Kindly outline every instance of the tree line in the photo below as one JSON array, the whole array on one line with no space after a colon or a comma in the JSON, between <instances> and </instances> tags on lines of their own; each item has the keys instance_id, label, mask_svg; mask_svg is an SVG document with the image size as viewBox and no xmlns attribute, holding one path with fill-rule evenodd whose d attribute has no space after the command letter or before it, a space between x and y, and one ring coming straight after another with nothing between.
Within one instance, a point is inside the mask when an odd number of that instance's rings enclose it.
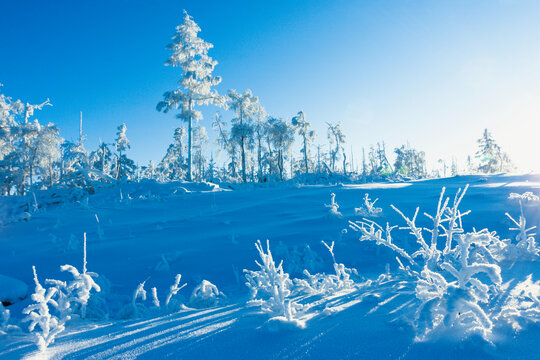
<instances>
[{"instance_id":1,"label":"tree line","mask_svg":"<svg viewBox=\"0 0 540 360\"><path fill-rule=\"evenodd\" d=\"M362 150L361 159L354 159L352 150L348 157L345 147L346 137L340 122L327 124L327 147L315 143L316 135L305 113L301 111L287 120L269 115L250 89L240 92L233 89L219 95L215 88L223 79L212 74L217 63L207 52L214 46L199 37L200 28L185 11L183 21L177 28L171 43L166 47L172 52L165 65L180 68L180 77L177 88L165 92L155 109L165 113L176 111L176 116L183 124L174 130L173 139L161 161L138 167L128 155L130 144L125 123L118 126L115 140L110 143L100 142L94 151L86 151L81 119L78 141L68 141L61 138L59 128L53 124L42 125L34 116L35 112L51 105L48 99L41 104L33 105L9 97L0 92L0 183L4 195L16 194L23 195L34 186L51 187L57 184L69 186L84 186L87 182L151 179L162 181L262 182L281 181L306 174L325 175L338 174L360 176L366 181L392 177L407 177L446 176L447 164L440 159L443 170L427 170L424 152L413 148L407 144L394 149L395 159L393 164L388 160L385 143L381 142ZM486 129L478 142L479 147L476 157L478 165L469 157L466 171L488 173L513 170L512 162ZM218 111L212 119L211 126L216 135L216 155L224 155L226 160L218 165L211 150L208 157L209 139L206 128L201 125L202 115L199 106L212 105L233 112L233 116L228 123ZM458 165L453 161L450 170L450 175L458 175ZM292 154L295 141L299 144L301 154Z\"/></svg>"}]
</instances>

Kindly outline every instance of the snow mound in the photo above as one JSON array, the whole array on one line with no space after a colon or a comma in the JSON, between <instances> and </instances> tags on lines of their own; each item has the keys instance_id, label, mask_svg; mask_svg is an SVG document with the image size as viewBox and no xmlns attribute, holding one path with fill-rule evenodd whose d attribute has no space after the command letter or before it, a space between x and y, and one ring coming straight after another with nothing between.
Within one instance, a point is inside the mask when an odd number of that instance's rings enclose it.
<instances>
[{"instance_id":1,"label":"snow mound","mask_svg":"<svg viewBox=\"0 0 540 360\"><path fill-rule=\"evenodd\" d=\"M4 304L12 304L23 299L27 296L28 290L27 284L19 280L0 274L0 302Z\"/></svg>"}]
</instances>

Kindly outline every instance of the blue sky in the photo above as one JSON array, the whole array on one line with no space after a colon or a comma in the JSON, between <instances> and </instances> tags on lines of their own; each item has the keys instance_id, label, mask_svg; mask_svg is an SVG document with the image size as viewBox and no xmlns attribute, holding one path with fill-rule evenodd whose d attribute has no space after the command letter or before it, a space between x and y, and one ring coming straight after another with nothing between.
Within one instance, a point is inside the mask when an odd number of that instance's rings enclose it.
<instances>
[{"instance_id":1,"label":"blue sky","mask_svg":"<svg viewBox=\"0 0 540 360\"><path fill-rule=\"evenodd\" d=\"M202 28L201 37L215 45L210 53L219 63L214 73L224 79L218 91L252 89L270 114L288 119L302 109L319 133L318 142L326 143L325 122L343 121L348 143L358 157L363 147L384 139L389 150L405 142L426 152L429 163L455 155L462 166L467 154L474 154L476 140L486 126L521 168L539 170L538 145L540 129L540 1L265 1L18 1L0 2L0 31L1 35L0 78L4 94L33 103L49 97L54 106L38 113L40 121L57 123L66 139L75 138L78 132L78 113L83 110L89 149L94 148L99 140L111 141L119 124L125 121L132 146L130 154L140 165L161 158L172 139L173 129L179 125L173 114L160 114L154 109L163 92L174 87L179 76L178 69L162 66L168 55L165 48L186 9ZM208 106L204 123L212 134L210 117L217 109ZM222 110L224 119L229 120L233 114Z\"/></svg>"}]
</instances>

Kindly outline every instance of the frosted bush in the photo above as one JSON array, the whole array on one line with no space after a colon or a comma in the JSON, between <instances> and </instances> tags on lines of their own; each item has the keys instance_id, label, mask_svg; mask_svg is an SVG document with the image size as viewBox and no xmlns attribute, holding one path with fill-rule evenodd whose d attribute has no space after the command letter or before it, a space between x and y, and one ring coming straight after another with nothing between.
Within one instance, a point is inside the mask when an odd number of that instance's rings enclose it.
<instances>
[{"instance_id":1,"label":"frosted bush","mask_svg":"<svg viewBox=\"0 0 540 360\"><path fill-rule=\"evenodd\" d=\"M181 278L181 274L177 274L174 282L169 289L169 293L168 294L165 302L165 306L168 308L178 308L178 302L175 298L178 292L188 284L186 283L180 286Z\"/></svg>"},{"instance_id":2,"label":"frosted bush","mask_svg":"<svg viewBox=\"0 0 540 360\"><path fill-rule=\"evenodd\" d=\"M225 298L224 294L218 290L217 286L206 280L203 280L193 291L189 303L190 305L196 308L203 308L212 307L217 305L223 302Z\"/></svg>"},{"instance_id":3,"label":"frosted bush","mask_svg":"<svg viewBox=\"0 0 540 360\"><path fill-rule=\"evenodd\" d=\"M311 275L308 270L304 270L305 279L295 279L295 284L301 290L310 294L331 294L343 290L352 290L356 288L356 284L354 280L351 279L351 275L358 276L357 270L346 268L344 264L338 263L336 261L333 249L334 249L334 242L332 242L330 246L323 241L323 243L330 253L333 261L334 274L328 274L320 273Z\"/></svg>"},{"instance_id":4,"label":"frosted bush","mask_svg":"<svg viewBox=\"0 0 540 360\"><path fill-rule=\"evenodd\" d=\"M56 289L54 297L54 301L53 305L57 312L59 318L66 322L71 319L71 315L73 310L70 304L76 300L70 296L70 292L68 286L66 282L53 279L46 279L45 283Z\"/></svg>"},{"instance_id":5,"label":"frosted bush","mask_svg":"<svg viewBox=\"0 0 540 360\"><path fill-rule=\"evenodd\" d=\"M275 250L275 254L284 260L285 271L292 275L298 274L302 274L305 268L311 272L316 272L322 267L323 263L322 259L318 256L316 252L312 250L310 246L306 244L301 247L297 246L287 247L281 240Z\"/></svg>"},{"instance_id":6,"label":"frosted bush","mask_svg":"<svg viewBox=\"0 0 540 360\"><path fill-rule=\"evenodd\" d=\"M83 256L83 271L80 273L78 269L71 265L65 265L61 266L61 271L68 271L74 278L66 284L59 282L57 284L57 291L59 298L62 298L62 302L64 301L76 305L76 307L72 307L73 311L78 312L80 316L84 319L86 315L86 309L92 290L98 292L102 291L94 279L98 277L97 273L87 271L86 233L84 233Z\"/></svg>"},{"instance_id":7,"label":"frosted bush","mask_svg":"<svg viewBox=\"0 0 540 360\"><path fill-rule=\"evenodd\" d=\"M520 215L518 221L508 213L505 215L517 226L509 229L518 232L515 238L516 242L515 244L509 241L509 245L507 253L510 259L521 259L529 257L537 257L540 253L540 249L537 245L534 235L537 234L530 232L536 228L536 226L531 227L527 227L527 225L523 207L526 202L537 202L540 198L530 192L526 192L522 194L511 193L509 199L518 201L520 208Z\"/></svg>"},{"instance_id":8,"label":"frosted bush","mask_svg":"<svg viewBox=\"0 0 540 360\"><path fill-rule=\"evenodd\" d=\"M470 212L460 212L459 206L467 190L467 186L462 192L459 188L450 207L450 198L444 198L445 188L441 191L435 216L424 214L433 222L430 228L417 227L416 223L419 207L410 219L392 205L393 209L405 220L406 226L398 229L406 230L412 235L418 245L418 249L412 254L393 243L391 232L395 227L387 224L385 229L374 222L366 219L356 222L350 222L350 227L360 233L360 241L371 241L389 248L407 262L407 266L397 257L400 270L414 286L414 295L419 303L408 319L415 329L417 334L416 340L426 340L435 330L454 329L465 335L477 333L488 340L493 329L493 323L487 306L502 284L501 269L497 262L501 257L506 245L495 233L484 230L465 233L462 224L462 217ZM444 247L438 245L438 241L441 237L446 239Z\"/></svg>"},{"instance_id":9,"label":"frosted bush","mask_svg":"<svg viewBox=\"0 0 540 360\"><path fill-rule=\"evenodd\" d=\"M146 307L143 302L147 300L147 293L144 288L145 284L148 279L147 279L141 283L139 283L133 293L130 306L125 308L120 311L120 318L134 317L138 317L142 315L146 315L148 311ZM139 298L142 302L138 302Z\"/></svg>"},{"instance_id":10,"label":"frosted bush","mask_svg":"<svg viewBox=\"0 0 540 360\"><path fill-rule=\"evenodd\" d=\"M501 319L511 325L514 330L521 330L527 322L536 322L540 321L540 281L533 282L532 277L532 273L526 277L526 280L520 282L511 290L502 307L500 312L497 316L497 319Z\"/></svg>"},{"instance_id":11,"label":"frosted bush","mask_svg":"<svg viewBox=\"0 0 540 360\"><path fill-rule=\"evenodd\" d=\"M301 327L306 326L296 318L297 312L302 309L301 305L293 301L289 298L293 287L293 283L288 274L283 271L283 261L276 266L267 239L266 253L264 250L260 241L256 241L255 245L261 259L261 263L255 261L260 270L254 271L244 269L246 284L251 292L251 297L258 300L262 310L270 314L272 318L280 321L289 322Z\"/></svg>"},{"instance_id":12,"label":"frosted bush","mask_svg":"<svg viewBox=\"0 0 540 360\"><path fill-rule=\"evenodd\" d=\"M23 314L27 315L23 320L23 322L30 322L29 331L34 334L35 342L38 347L41 351L45 350L50 344L54 342L56 336L65 330L65 323L66 319L60 319L50 313L49 305L58 306L53 298L57 291L57 289L53 287L46 289L42 287L38 280L35 266L33 266L34 280L36 285L34 294L30 295L34 303L28 306L23 310ZM39 330L35 327L38 326Z\"/></svg>"},{"instance_id":13,"label":"frosted bush","mask_svg":"<svg viewBox=\"0 0 540 360\"><path fill-rule=\"evenodd\" d=\"M343 216L342 215L339 211L339 206L335 200L335 196L337 196L333 193L331 193L331 199L330 204L326 204L324 205L328 210L329 217L330 216L339 218Z\"/></svg>"},{"instance_id":14,"label":"frosted bush","mask_svg":"<svg viewBox=\"0 0 540 360\"><path fill-rule=\"evenodd\" d=\"M376 198L373 202L371 200L368 193L366 193L363 199L364 201L363 205L359 208L355 208L355 214L364 217L375 217L380 216L382 212L382 208L375 207L375 203L379 200L377 199Z\"/></svg>"}]
</instances>

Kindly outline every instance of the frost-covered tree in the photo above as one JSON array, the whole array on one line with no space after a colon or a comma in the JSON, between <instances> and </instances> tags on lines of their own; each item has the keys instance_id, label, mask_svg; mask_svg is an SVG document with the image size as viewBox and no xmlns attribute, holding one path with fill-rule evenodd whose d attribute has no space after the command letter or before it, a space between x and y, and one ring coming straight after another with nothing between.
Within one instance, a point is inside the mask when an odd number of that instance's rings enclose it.
<instances>
[{"instance_id":1,"label":"frost-covered tree","mask_svg":"<svg viewBox=\"0 0 540 360\"><path fill-rule=\"evenodd\" d=\"M502 172L512 170L514 166L506 153L502 151L501 147L496 143L488 129L485 129L481 138L477 140L478 144L478 149L476 155L480 162L478 170L484 173L489 173Z\"/></svg>"},{"instance_id":2,"label":"frost-covered tree","mask_svg":"<svg viewBox=\"0 0 540 360\"><path fill-rule=\"evenodd\" d=\"M232 140L231 133L227 130L225 122L222 119L220 114L216 113L216 115L212 124L213 128L217 131L217 135L216 142L219 145L220 149L224 149L228 154L230 158L230 162L226 166L231 178L235 179L237 176L238 147L236 142Z\"/></svg>"},{"instance_id":3,"label":"frost-covered tree","mask_svg":"<svg viewBox=\"0 0 540 360\"><path fill-rule=\"evenodd\" d=\"M141 177L145 179L155 179L156 175L156 168L153 160L150 160L147 166L142 166L141 169Z\"/></svg>"},{"instance_id":4,"label":"frost-covered tree","mask_svg":"<svg viewBox=\"0 0 540 360\"><path fill-rule=\"evenodd\" d=\"M368 162L367 167L369 167L369 171L372 176L387 176L393 173L392 167L386 155L385 143L378 142L376 148L372 145L369 150L368 155Z\"/></svg>"},{"instance_id":5,"label":"frost-covered tree","mask_svg":"<svg viewBox=\"0 0 540 360\"><path fill-rule=\"evenodd\" d=\"M278 169L280 180L284 180L285 166L285 161L288 153L294 141L294 128L287 122L281 119L270 117L267 122L267 127L266 134L267 138L269 155L273 161L271 166L274 166Z\"/></svg>"},{"instance_id":6,"label":"frost-covered tree","mask_svg":"<svg viewBox=\"0 0 540 360\"><path fill-rule=\"evenodd\" d=\"M37 159L37 164L42 182L47 181L50 187L58 180L59 175L57 169L61 156L60 147L63 140L59 135L59 130L54 124L49 124L46 126L41 126L38 136L38 139L36 147Z\"/></svg>"},{"instance_id":7,"label":"frost-covered tree","mask_svg":"<svg viewBox=\"0 0 540 360\"><path fill-rule=\"evenodd\" d=\"M130 178L134 175L136 170L136 166L133 160L128 158L125 153L130 147L130 143L127 137L127 127L124 123L117 128L117 134L114 145L116 153L113 171L117 180L125 178Z\"/></svg>"},{"instance_id":8,"label":"frost-covered tree","mask_svg":"<svg viewBox=\"0 0 540 360\"><path fill-rule=\"evenodd\" d=\"M48 131L53 129L51 125L44 129L36 119L31 121L35 111L51 105L48 99L40 104L34 105L13 99L0 93L0 178L5 193L9 194L15 186L19 194L25 195L27 183L31 186L36 178L44 173L42 166L47 166L45 157L54 157L54 152L50 146L59 145L52 135L58 132ZM40 136L44 137L40 142Z\"/></svg>"},{"instance_id":9,"label":"frost-covered tree","mask_svg":"<svg viewBox=\"0 0 540 360\"><path fill-rule=\"evenodd\" d=\"M264 139L266 135L265 119L266 115L266 110L261 106L260 106L256 115L256 119L254 129L255 140L257 149L257 173L258 181L261 182L263 177L263 168L264 146Z\"/></svg>"},{"instance_id":10,"label":"frost-covered tree","mask_svg":"<svg viewBox=\"0 0 540 360\"><path fill-rule=\"evenodd\" d=\"M95 169L101 171L105 174L109 174L110 170L112 157L112 153L108 145L104 142L100 140L98 147L95 151L91 153L90 158L92 166Z\"/></svg>"},{"instance_id":11,"label":"frost-covered tree","mask_svg":"<svg viewBox=\"0 0 540 360\"><path fill-rule=\"evenodd\" d=\"M412 148L407 144L395 149L394 151L396 155L394 166L396 172L405 176L409 176L417 178L420 177L425 176L425 153Z\"/></svg>"},{"instance_id":12,"label":"frost-covered tree","mask_svg":"<svg viewBox=\"0 0 540 360\"><path fill-rule=\"evenodd\" d=\"M186 135L185 127L175 128L173 139L173 143L169 146L163 159L159 164L157 170L163 180L179 180L183 178L186 172L184 154L185 148L184 139Z\"/></svg>"},{"instance_id":13,"label":"frost-covered tree","mask_svg":"<svg viewBox=\"0 0 540 360\"><path fill-rule=\"evenodd\" d=\"M230 109L235 112L235 117L232 121L231 136L234 142L238 144L240 150L242 173L242 178L243 182L247 182L247 169L246 164L247 152L254 144L254 129L253 118L260 110L260 106L258 97L254 96L249 88L242 95L235 90L229 90L227 103Z\"/></svg>"},{"instance_id":14,"label":"frost-covered tree","mask_svg":"<svg viewBox=\"0 0 540 360\"><path fill-rule=\"evenodd\" d=\"M176 117L188 123L188 167L187 176L188 180L192 181L192 140L193 120L202 120L202 114L193 108L197 105L211 104L223 105L223 100L212 87L218 85L222 78L211 75L217 62L208 55L208 51L213 45L199 38L198 33L202 30L184 10L183 23L176 27L176 32L167 48L173 52L164 65L178 67L182 70L182 76L178 83L178 88L164 93L164 100L157 103L157 110L167 113L169 110L181 108L181 112Z\"/></svg>"},{"instance_id":15,"label":"frost-covered tree","mask_svg":"<svg viewBox=\"0 0 540 360\"><path fill-rule=\"evenodd\" d=\"M56 294L57 288L51 287L46 290L39 282L35 268L33 266L34 280L36 286L34 294L31 297L34 303L29 305L23 310L23 314L28 315L22 320L30 323L29 327L29 331L34 333L36 344L41 351L45 350L51 343L53 343L57 335L65 330L65 322L50 313L49 305L57 306L57 302L52 298ZM38 332L35 325L39 326L39 330Z\"/></svg>"},{"instance_id":16,"label":"frost-covered tree","mask_svg":"<svg viewBox=\"0 0 540 360\"><path fill-rule=\"evenodd\" d=\"M301 151L303 155L304 159L304 169L305 173L309 173L309 154L310 146L316 135L315 131L310 130L312 124L306 121L304 112L300 111L296 116L292 118L292 123L296 128L299 134L302 138L302 142L303 142Z\"/></svg>"},{"instance_id":17,"label":"frost-covered tree","mask_svg":"<svg viewBox=\"0 0 540 360\"><path fill-rule=\"evenodd\" d=\"M192 161L196 168L196 177L199 181L203 181L205 177L205 173L206 159L204 155L204 150L208 143L208 137L205 126L198 125L193 128L193 156Z\"/></svg>"},{"instance_id":18,"label":"frost-covered tree","mask_svg":"<svg viewBox=\"0 0 540 360\"><path fill-rule=\"evenodd\" d=\"M345 143L345 135L341 127L341 123L339 122L335 124L327 123L328 128L327 131L327 136L329 141L330 147L330 155L331 165L332 171L335 171L336 164L339 159L339 154L344 152L343 144Z\"/></svg>"}]
</instances>

